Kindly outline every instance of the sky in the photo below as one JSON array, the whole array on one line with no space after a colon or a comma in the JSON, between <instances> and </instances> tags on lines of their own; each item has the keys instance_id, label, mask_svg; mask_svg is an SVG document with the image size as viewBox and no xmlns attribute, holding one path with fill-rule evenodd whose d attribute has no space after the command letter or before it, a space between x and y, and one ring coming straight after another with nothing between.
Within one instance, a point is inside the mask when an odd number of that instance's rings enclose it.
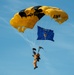
<instances>
[{"instance_id":1,"label":"sky","mask_svg":"<svg viewBox=\"0 0 74 75\"><path fill-rule=\"evenodd\" d=\"M69 0L0 0L0 8L1 6L0 13L0 75L74 75L74 33L73 35L74 29L74 12L73 8L74 4L74 0L70 0L70 3ZM10 22L10 20L13 16L16 13L23 9L27 8L31 6L38 6L36 5L41 5L52 6L57 7L63 10L67 13L69 17L67 21L60 25L49 17L50 16L44 16L41 20L37 22L33 29L28 29L23 33L18 32L18 31L11 26L9 22ZM54 34L54 39L55 41L53 42L49 40L45 41L40 41L35 39L37 39L37 26L42 26L40 27L48 28L54 30L55 36ZM36 70L34 70L33 65L32 49L34 46L37 50L39 46L41 46L45 49L40 51L41 58L40 62L37 63L38 67Z\"/></svg>"}]
</instances>

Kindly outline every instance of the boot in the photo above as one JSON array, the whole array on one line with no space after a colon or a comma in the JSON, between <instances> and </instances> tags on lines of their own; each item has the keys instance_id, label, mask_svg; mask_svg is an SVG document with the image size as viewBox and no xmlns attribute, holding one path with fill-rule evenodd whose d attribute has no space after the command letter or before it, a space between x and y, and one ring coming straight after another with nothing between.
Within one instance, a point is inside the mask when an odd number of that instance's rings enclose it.
<instances>
[{"instance_id":1,"label":"boot","mask_svg":"<svg viewBox=\"0 0 74 75\"><path fill-rule=\"evenodd\" d=\"M39 67L37 66L35 67L33 68L35 69Z\"/></svg>"}]
</instances>

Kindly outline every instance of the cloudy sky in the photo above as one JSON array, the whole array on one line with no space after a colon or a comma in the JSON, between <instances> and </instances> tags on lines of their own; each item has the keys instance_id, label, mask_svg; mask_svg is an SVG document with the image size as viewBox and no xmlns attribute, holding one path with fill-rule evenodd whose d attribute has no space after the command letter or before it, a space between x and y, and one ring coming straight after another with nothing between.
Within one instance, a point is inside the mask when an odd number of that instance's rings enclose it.
<instances>
[{"instance_id":1,"label":"cloudy sky","mask_svg":"<svg viewBox=\"0 0 74 75\"><path fill-rule=\"evenodd\" d=\"M74 0L70 0L70 3L69 0L1 0L0 3L0 37L0 75L74 75L74 33L73 35L74 29L74 9L73 11L74 5ZM36 5L41 5L52 6L57 7L63 10L68 14L69 18L69 19L62 24L60 25L49 17L50 16L44 16L40 21L36 23L35 27L32 29L28 29L23 33L18 32L18 31L11 26L9 22L13 15L21 10L31 6L38 6ZM36 40L37 38L37 26L42 26L40 27L48 28L54 30L55 36L54 34L54 38L55 42L49 41L40 41ZM41 57L41 59L39 63L38 64L38 69L34 70L33 68L33 64L32 49L34 46L37 50L39 45L40 46L44 47L44 51L42 50L40 51Z\"/></svg>"}]
</instances>

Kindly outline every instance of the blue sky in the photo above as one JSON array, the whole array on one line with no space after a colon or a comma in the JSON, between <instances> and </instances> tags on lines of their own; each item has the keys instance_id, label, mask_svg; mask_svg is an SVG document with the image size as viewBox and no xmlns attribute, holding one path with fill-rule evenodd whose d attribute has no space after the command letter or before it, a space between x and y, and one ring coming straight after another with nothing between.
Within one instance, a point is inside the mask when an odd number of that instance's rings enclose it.
<instances>
[{"instance_id":1,"label":"blue sky","mask_svg":"<svg viewBox=\"0 0 74 75\"><path fill-rule=\"evenodd\" d=\"M46 1L40 0L1 0L0 3L1 8L0 11L0 75L74 75L74 33L73 35L74 29L74 12L73 8L74 4L74 0L69 0L71 1L65 0L44 0ZM9 22L10 20L16 12L18 12L22 9L32 6L36 6L34 5L42 5L53 6L58 7L63 10L68 14L69 18L68 20L61 25L60 25L49 17L50 16L44 16L40 21L36 23L35 27L32 29L27 29L24 33L20 33L15 29L11 26ZM40 27L48 28L54 30L55 35L54 38L55 42L49 41L40 41L36 40L37 38L37 26L42 26ZM41 59L38 65L39 68L35 70L33 69L33 65L32 48L35 47L38 49L38 46L43 46L45 51L40 51L41 57Z\"/></svg>"}]
</instances>

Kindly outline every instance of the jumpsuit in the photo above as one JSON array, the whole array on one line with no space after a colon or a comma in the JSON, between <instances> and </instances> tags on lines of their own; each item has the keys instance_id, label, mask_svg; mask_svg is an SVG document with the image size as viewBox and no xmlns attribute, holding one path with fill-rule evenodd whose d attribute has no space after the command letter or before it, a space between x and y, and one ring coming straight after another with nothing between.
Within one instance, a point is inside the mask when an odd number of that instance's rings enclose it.
<instances>
[{"instance_id":1,"label":"jumpsuit","mask_svg":"<svg viewBox=\"0 0 74 75\"><path fill-rule=\"evenodd\" d=\"M40 55L41 54L35 54L34 57L34 61L33 62L34 68L37 68L37 62Z\"/></svg>"}]
</instances>

